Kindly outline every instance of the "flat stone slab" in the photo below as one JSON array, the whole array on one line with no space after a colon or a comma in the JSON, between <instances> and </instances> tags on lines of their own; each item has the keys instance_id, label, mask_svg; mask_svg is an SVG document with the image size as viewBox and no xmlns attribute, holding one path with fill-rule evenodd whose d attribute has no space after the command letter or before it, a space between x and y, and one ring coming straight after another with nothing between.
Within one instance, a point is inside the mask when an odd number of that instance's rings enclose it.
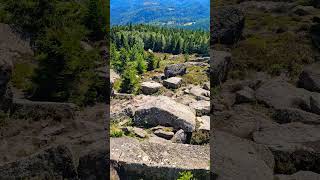
<instances>
[{"instance_id":1,"label":"flat stone slab","mask_svg":"<svg viewBox=\"0 0 320 180\"><path fill-rule=\"evenodd\" d=\"M142 126L146 127L150 126L152 127L160 125L166 126L168 125L176 129L182 129L187 132L192 132L195 128L195 121L196 117L192 110L188 106L178 103L172 99L168 97L164 96L149 96L136 110L134 116L134 121L138 126Z\"/></svg>"},{"instance_id":2,"label":"flat stone slab","mask_svg":"<svg viewBox=\"0 0 320 180\"><path fill-rule=\"evenodd\" d=\"M300 170L309 171L320 173L320 169L317 162L320 162L320 125L309 125L296 122L297 123L292 123L279 125L274 127L267 128L263 128L257 132L253 133L253 138L256 143L262 144L268 146L274 155L276 164L275 168L275 172L281 174L295 173Z\"/></svg>"},{"instance_id":3,"label":"flat stone slab","mask_svg":"<svg viewBox=\"0 0 320 180\"><path fill-rule=\"evenodd\" d=\"M19 118L28 118L36 120L51 118L58 120L65 119L73 119L75 113L78 109L78 108L75 104L69 103L48 102L38 101L33 101L18 99L14 99L13 103L12 112L13 116Z\"/></svg>"},{"instance_id":4,"label":"flat stone slab","mask_svg":"<svg viewBox=\"0 0 320 180\"><path fill-rule=\"evenodd\" d=\"M209 115L210 113L210 101L208 101L200 100L202 101L198 101L190 103L189 106L194 109L195 109L197 117L198 116Z\"/></svg>"},{"instance_id":5,"label":"flat stone slab","mask_svg":"<svg viewBox=\"0 0 320 180\"><path fill-rule=\"evenodd\" d=\"M269 81L268 81L261 85L261 87L257 89L256 93L256 97L258 101L263 103L270 107L277 109L285 108L290 107L295 108L299 108L303 106L307 109L310 109L309 105L310 103L310 98L313 94L311 92L301 88L296 88L294 85L290 84L284 80L280 79L274 79Z\"/></svg>"},{"instance_id":6,"label":"flat stone slab","mask_svg":"<svg viewBox=\"0 0 320 180\"><path fill-rule=\"evenodd\" d=\"M180 87L182 82L182 78L176 77L173 77L169 78L163 81L163 85L168 88L176 89Z\"/></svg>"},{"instance_id":7,"label":"flat stone slab","mask_svg":"<svg viewBox=\"0 0 320 180\"><path fill-rule=\"evenodd\" d=\"M140 142L136 139L125 137L121 138L111 138L110 145L110 157L111 163L122 170L127 177L144 178L153 177L153 179L177 179L179 176L179 172L184 171L192 171L195 178L202 179L210 179L209 174L209 167L210 161L209 146L201 146L172 143L156 143L145 141Z\"/></svg>"},{"instance_id":8,"label":"flat stone slab","mask_svg":"<svg viewBox=\"0 0 320 180\"><path fill-rule=\"evenodd\" d=\"M213 172L216 176L218 180L273 180L273 175L274 159L271 152L265 146L257 144L251 141L236 137L227 133L221 131L217 131L213 129L212 134L211 142L214 148L210 148L212 157L211 164L211 168Z\"/></svg>"}]
</instances>

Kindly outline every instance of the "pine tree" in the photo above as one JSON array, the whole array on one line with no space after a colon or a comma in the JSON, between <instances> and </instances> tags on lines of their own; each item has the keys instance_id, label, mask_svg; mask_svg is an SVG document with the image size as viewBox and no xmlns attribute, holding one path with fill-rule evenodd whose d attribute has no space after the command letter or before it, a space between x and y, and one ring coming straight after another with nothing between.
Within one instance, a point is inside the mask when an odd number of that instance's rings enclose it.
<instances>
[{"instance_id":1,"label":"pine tree","mask_svg":"<svg viewBox=\"0 0 320 180\"><path fill-rule=\"evenodd\" d=\"M128 63L126 67L125 68L124 72L122 76L122 79L120 87L120 91L123 93L135 93L138 91L139 87L139 78L137 75L137 71L135 66L134 63Z\"/></svg>"},{"instance_id":2,"label":"pine tree","mask_svg":"<svg viewBox=\"0 0 320 180\"><path fill-rule=\"evenodd\" d=\"M147 58L148 67L147 70L150 71L154 70L155 68L156 62L156 58L154 54L152 53L148 53Z\"/></svg>"},{"instance_id":3,"label":"pine tree","mask_svg":"<svg viewBox=\"0 0 320 180\"><path fill-rule=\"evenodd\" d=\"M137 69L136 67L138 74L142 74L146 71L147 67L147 66L146 62L141 54L137 54L136 59L137 65Z\"/></svg>"}]
</instances>

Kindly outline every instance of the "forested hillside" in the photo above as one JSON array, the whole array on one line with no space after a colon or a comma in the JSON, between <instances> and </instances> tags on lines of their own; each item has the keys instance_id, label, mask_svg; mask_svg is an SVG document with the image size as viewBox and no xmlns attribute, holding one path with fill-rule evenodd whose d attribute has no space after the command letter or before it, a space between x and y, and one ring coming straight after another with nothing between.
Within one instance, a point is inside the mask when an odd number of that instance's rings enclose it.
<instances>
[{"instance_id":1,"label":"forested hillside","mask_svg":"<svg viewBox=\"0 0 320 180\"><path fill-rule=\"evenodd\" d=\"M210 7L210 1L208 0L144 0L145 1L137 0L110 0L111 10L111 25L126 25L130 23L139 24L150 24L171 27L177 27L187 29L203 29L209 31Z\"/></svg>"},{"instance_id":2,"label":"forested hillside","mask_svg":"<svg viewBox=\"0 0 320 180\"><path fill-rule=\"evenodd\" d=\"M23 66L27 68L14 69L14 79L18 79L17 83L13 85L22 88L23 91L27 93L30 98L34 100L59 101L65 101L74 102L78 104L86 104L95 101L101 94L102 82L99 82L96 71L97 63L103 63L95 42L104 40L107 30L107 7L103 6L103 0L64 1L56 0L50 0L46 1L38 0L23 0L19 1L11 0L3 0L1 7L0 16L2 22L9 24L27 39L30 40L31 45L35 53L35 61L31 62L24 61L23 64L17 63L16 68ZM92 48L85 48L86 45L92 44ZM27 74L24 69L29 69Z\"/></svg>"},{"instance_id":3,"label":"forested hillside","mask_svg":"<svg viewBox=\"0 0 320 180\"><path fill-rule=\"evenodd\" d=\"M209 41L209 32L187 30L170 28L165 28L147 25L129 25L127 26L116 26L111 28L111 45L110 49L111 57L110 61L113 69L118 73L122 75L123 79L120 88L121 92L132 93L137 92L139 78L135 75L141 75L147 71L151 71L160 68L161 58L155 56L154 52L174 54L174 55L181 54L185 54L185 58L192 54L208 55Z\"/></svg>"},{"instance_id":4,"label":"forested hillside","mask_svg":"<svg viewBox=\"0 0 320 180\"><path fill-rule=\"evenodd\" d=\"M111 34L111 38L117 47L131 47L135 44L141 46L146 50L150 49L156 52L162 52L176 54L185 53L190 54L194 53L203 54L208 54L209 40L209 32L201 31L195 31L179 29L169 28L163 28L155 26L145 25L130 25L126 26L118 26L112 27Z\"/></svg>"},{"instance_id":5,"label":"forested hillside","mask_svg":"<svg viewBox=\"0 0 320 180\"><path fill-rule=\"evenodd\" d=\"M111 31L111 45L110 49L111 71L110 77L112 90L110 102L110 149L111 153L110 160L114 169L114 176L118 175L124 179L138 178L145 179L150 179L151 175L154 179L209 179L209 141L210 119L209 115L210 109L210 101L209 65L210 61L209 52L209 32L198 30L190 30L143 24L139 25L133 24L122 26L112 26ZM141 152L148 155L148 162L138 158ZM128 171L133 164L143 167ZM169 161L158 161L158 157ZM132 147L136 147L136 151L131 151Z\"/></svg>"}]
</instances>

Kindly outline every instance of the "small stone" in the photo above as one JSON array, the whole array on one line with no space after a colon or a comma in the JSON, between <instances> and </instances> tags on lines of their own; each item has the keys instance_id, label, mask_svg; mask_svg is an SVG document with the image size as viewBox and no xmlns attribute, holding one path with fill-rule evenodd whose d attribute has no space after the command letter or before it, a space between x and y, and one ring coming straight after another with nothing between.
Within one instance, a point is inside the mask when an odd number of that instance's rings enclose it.
<instances>
[{"instance_id":1,"label":"small stone","mask_svg":"<svg viewBox=\"0 0 320 180\"><path fill-rule=\"evenodd\" d=\"M171 140L172 142L177 143L186 143L187 139L187 134L181 129L176 132Z\"/></svg>"},{"instance_id":2,"label":"small stone","mask_svg":"<svg viewBox=\"0 0 320 180\"><path fill-rule=\"evenodd\" d=\"M157 130L153 133L156 135L163 138L168 140L172 139L172 138L174 135L174 133L172 132L165 131L161 129Z\"/></svg>"},{"instance_id":3,"label":"small stone","mask_svg":"<svg viewBox=\"0 0 320 180\"><path fill-rule=\"evenodd\" d=\"M135 135L136 134L138 137L142 138L145 138L147 134L147 132L141 128L133 127L132 129L132 133L133 131Z\"/></svg>"},{"instance_id":4,"label":"small stone","mask_svg":"<svg viewBox=\"0 0 320 180\"><path fill-rule=\"evenodd\" d=\"M210 82L206 82L203 86L203 89L210 91Z\"/></svg>"}]
</instances>

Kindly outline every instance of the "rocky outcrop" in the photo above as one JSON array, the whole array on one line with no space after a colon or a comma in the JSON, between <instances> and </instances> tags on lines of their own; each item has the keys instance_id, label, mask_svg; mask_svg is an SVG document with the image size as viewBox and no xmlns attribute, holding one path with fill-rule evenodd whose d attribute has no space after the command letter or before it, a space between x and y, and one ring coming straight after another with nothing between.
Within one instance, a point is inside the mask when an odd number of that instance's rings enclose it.
<instances>
[{"instance_id":1,"label":"rocky outcrop","mask_svg":"<svg viewBox=\"0 0 320 180\"><path fill-rule=\"evenodd\" d=\"M274 161L272 153L264 145L260 145L253 142L236 137L224 132L212 130L212 135L211 142L214 148L211 148L211 170L216 176L216 180L233 180L237 179L254 180L269 180L273 179L273 173Z\"/></svg>"},{"instance_id":2,"label":"rocky outcrop","mask_svg":"<svg viewBox=\"0 0 320 180\"><path fill-rule=\"evenodd\" d=\"M232 44L239 40L242 34L242 32L244 27L245 19L244 13L238 9L233 7L216 7L211 10L211 44L221 43L222 44Z\"/></svg>"},{"instance_id":3,"label":"rocky outcrop","mask_svg":"<svg viewBox=\"0 0 320 180\"><path fill-rule=\"evenodd\" d=\"M11 163L5 164L0 166L0 177L3 179L63 179L74 180L78 179L76 169L73 162L72 155L70 151L67 147L63 146L58 146L56 147L52 147L20 160Z\"/></svg>"},{"instance_id":4,"label":"rocky outcrop","mask_svg":"<svg viewBox=\"0 0 320 180\"><path fill-rule=\"evenodd\" d=\"M78 109L77 106L71 103L64 103L48 102L28 101L30 100L15 99L13 103L12 111L11 113L13 117L20 118L38 120L51 118L55 120L69 119L73 119L75 115L75 111Z\"/></svg>"},{"instance_id":5,"label":"rocky outcrop","mask_svg":"<svg viewBox=\"0 0 320 180\"><path fill-rule=\"evenodd\" d=\"M172 64L174 65L169 65L165 67L164 71L165 77L170 78L170 77L181 76L185 74L186 74L186 65L182 64Z\"/></svg>"},{"instance_id":6,"label":"rocky outcrop","mask_svg":"<svg viewBox=\"0 0 320 180\"><path fill-rule=\"evenodd\" d=\"M211 69L210 78L211 82L211 86L215 86L219 85L226 80L228 73L231 67L231 54L227 52L221 51L217 51L213 50L211 55L212 59L210 66L211 66L210 71Z\"/></svg>"},{"instance_id":7,"label":"rocky outcrop","mask_svg":"<svg viewBox=\"0 0 320 180\"><path fill-rule=\"evenodd\" d=\"M187 132L192 132L195 128L195 115L190 108L182 104L176 102L172 99L168 97L164 96L159 96L157 97L149 97L141 106L136 109L134 116L134 123L141 126L147 126L145 127L151 126L164 125L164 126L168 125L176 129L182 129Z\"/></svg>"},{"instance_id":8,"label":"rocky outcrop","mask_svg":"<svg viewBox=\"0 0 320 180\"><path fill-rule=\"evenodd\" d=\"M100 145L105 143L100 142L99 146L95 146L95 148L91 148L90 151L83 153L83 154L79 159L79 164L77 169L78 173L79 179L93 180L98 179L108 179L108 171L109 161L108 163L109 156L106 144L104 147ZM116 178L112 180L117 180L119 179L116 179L117 175L117 172L113 172L113 177Z\"/></svg>"},{"instance_id":9,"label":"rocky outcrop","mask_svg":"<svg viewBox=\"0 0 320 180\"><path fill-rule=\"evenodd\" d=\"M131 138L112 138L110 142L110 160L112 165L118 170L120 177L127 179L133 178L137 179L141 178L143 179L152 177L152 179L177 179L179 176L179 172L184 171L191 171L196 179L210 179L209 170L209 162L210 158L209 151L209 146L198 146L173 143L163 143L159 142L157 143L145 141L139 142L138 140Z\"/></svg>"},{"instance_id":10,"label":"rocky outcrop","mask_svg":"<svg viewBox=\"0 0 320 180\"><path fill-rule=\"evenodd\" d=\"M317 165L320 160L320 149L319 145L320 139L320 125L308 125L300 123L290 123L268 128L263 128L259 131L253 133L253 138L255 142L265 145L269 147L273 153L275 158L275 172L282 174L289 174L294 173L300 170L311 171L318 173L320 173L320 169Z\"/></svg>"}]
</instances>

